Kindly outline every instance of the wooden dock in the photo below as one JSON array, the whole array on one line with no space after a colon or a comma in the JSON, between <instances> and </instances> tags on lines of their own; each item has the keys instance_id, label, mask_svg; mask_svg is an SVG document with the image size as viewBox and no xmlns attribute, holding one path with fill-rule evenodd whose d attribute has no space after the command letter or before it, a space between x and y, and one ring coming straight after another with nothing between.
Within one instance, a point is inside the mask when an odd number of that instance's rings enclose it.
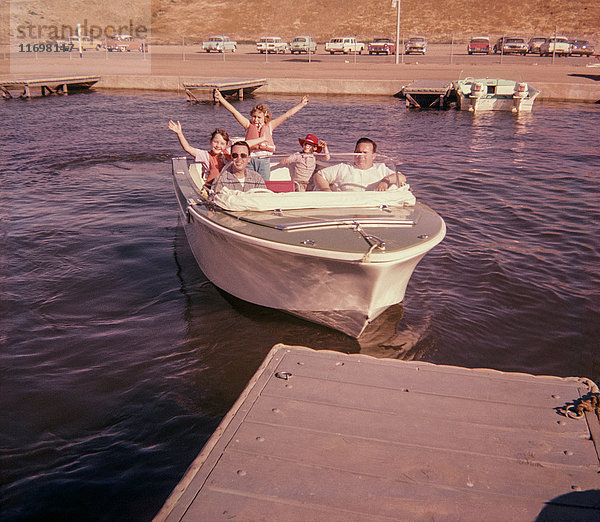
<instances>
[{"instance_id":1,"label":"wooden dock","mask_svg":"<svg viewBox=\"0 0 600 522\"><path fill-rule=\"evenodd\" d=\"M100 80L100 76L82 76L78 77L65 77L34 79L12 80L0 80L0 90L4 99L10 99L14 97L11 91L17 90L21 92L17 97L29 99L32 97L32 88L39 88L41 96L56 94L59 95L66 95L70 91L76 91L90 88Z\"/></svg>"},{"instance_id":2,"label":"wooden dock","mask_svg":"<svg viewBox=\"0 0 600 522\"><path fill-rule=\"evenodd\" d=\"M439 81L433 80L417 80L404 87L398 94L406 99L406 104L408 108L437 108L441 109L449 107L451 102L455 100L455 93L451 82L444 80Z\"/></svg>"},{"instance_id":3,"label":"wooden dock","mask_svg":"<svg viewBox=\"0 0 600 522\"><path fill-rule=\"evenodd\" d=\"M245 95L250 94L260 87L267 84L267 79L217 79L196 83L183 83L184 88L187 96L187 101L193 103L200 103L200 101L193 91L210 91L217 89L225 96L237 96L241 101Z\"/></svg>"},{"instance_id":4,"label":"wooden dock","mask_svg":"<svg viewBox=\"0 0 600 522\"><path fill-rule=\"evenodd\" d=\"M157 515L155 521L240 520L330 521L439 520L564 520L600 520L600 426L597 413L588 410L579 417L566 408L580 403L592 410L597 385L587 379L550 377L402 361L276 345Z\"/></svg>"}]
</instances>

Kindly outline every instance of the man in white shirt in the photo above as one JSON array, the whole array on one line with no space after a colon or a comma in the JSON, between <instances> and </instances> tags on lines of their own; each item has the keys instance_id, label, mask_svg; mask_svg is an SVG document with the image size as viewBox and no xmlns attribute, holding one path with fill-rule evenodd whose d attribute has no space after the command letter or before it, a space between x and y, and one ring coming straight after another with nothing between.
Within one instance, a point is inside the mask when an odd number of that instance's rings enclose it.
<instances>
[{"instance_id":1,"label":"man in white shirt","mask_svg":"<svg viewBox=\"0 0 600 522\"><path fill-rule=\"evenodd\" d=\"M314 177L314 181L318 190L327 191L385 191L392 185L403 184L406 180L405 176L390 169L384 163L374 164L374 159L377 147L375 142L368 138L361 138L356 142L354 166L344 163L324 168L317 172Z\"/></svg>"}]
</instances>

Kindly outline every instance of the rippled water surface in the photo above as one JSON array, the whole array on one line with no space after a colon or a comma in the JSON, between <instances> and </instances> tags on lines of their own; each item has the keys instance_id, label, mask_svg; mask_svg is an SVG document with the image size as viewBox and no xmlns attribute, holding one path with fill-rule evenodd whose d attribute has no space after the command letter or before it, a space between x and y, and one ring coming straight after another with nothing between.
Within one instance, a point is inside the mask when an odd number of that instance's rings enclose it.
<instances>
[{"instance_id":1,"label":"rippled water surface","mask_svg":"<svg viewBox=\"0 0 600 522\"><path fill-rule=\"evenodd\" d=\"M276 311L247 304L215 290L195 264L179 222L170 174L170 156L182 154L175 135L166 128L168 119L179 119L190 142L203 147L212 128L223 127L238 135L242 130L225 109L208 105L186 105L183 96L126 92L94 93L2 103L0 135L2 260L0 317L1 337L0 512L6 520L149 520L159 508L275 342L447 364L545 374L585 376L600 381L600 281L599 244L600 106L573 104L538 104L530 115L408 111L399 100L385 97L314 97L306 108L276 130L275 139L281 152L298 150L297 138L311 132L327 140L333 151L350 152L357 137L368 134L378 142L380 151L398 156L416 196L439 212L448 224L447 238L421 261L410 282L405 303L387 311L359 341ZM298 97L257 97L238 104L245 115L256 100L269 103L276 116L298 102Z\"/></svg>"}]
</instances>

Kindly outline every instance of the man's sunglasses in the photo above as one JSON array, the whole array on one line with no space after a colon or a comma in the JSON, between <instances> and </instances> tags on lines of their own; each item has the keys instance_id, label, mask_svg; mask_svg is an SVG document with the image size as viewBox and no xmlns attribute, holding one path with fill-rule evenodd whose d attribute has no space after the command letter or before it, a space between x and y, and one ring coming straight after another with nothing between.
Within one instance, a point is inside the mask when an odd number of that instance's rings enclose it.
<instances>
[{"instance_id":1,"label":"man's sunglasses","mask_svg":"<svg viewBox=\"0 0 600 522\"><path fill-rule=\"evenodd\" d=\"M244 159L248 157L248 154L246 153L232 153L231 156L234 159L238 159L236 158L240 157L243 159Z\"/></svg>"}]
</instances>

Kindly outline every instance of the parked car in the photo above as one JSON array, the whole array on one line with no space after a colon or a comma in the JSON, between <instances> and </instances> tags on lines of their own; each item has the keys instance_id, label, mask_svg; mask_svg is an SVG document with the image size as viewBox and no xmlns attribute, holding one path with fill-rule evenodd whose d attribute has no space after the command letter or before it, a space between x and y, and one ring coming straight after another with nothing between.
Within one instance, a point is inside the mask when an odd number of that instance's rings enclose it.
<instances>
[{"instance_id":1,"label":"parked car","mask_svg":"<svg viewBox=\"0 0 600 522\"><path fill-rule=\"evenodd\" d=\"M499 38L493 48L494 53L511 54L519 54L526 55L528 51L528 46L524 39L519 37L508 36Z\"/></svg>"},{"instance_id":2,"label":"parked car","mask_svg":"<svg viewBox=\"0 0 600 522\"><path fill-rule=\"evenodd\" d=\"M65 41L69 48L72 44L72 51L79 51L79 40L81 40L81 47L82 51L92 50L100 50L102 47L102 42L91 39L89 36L70 36L68 40Z\"/></svg>"},{"instance_id":3,"label":"parked car","mask_svg":"<svg viewBox=\"0 0 600 522\"><path fill-rule=\"evenodd\" d=\"M290 51L293 54L297 53L299 54L304 53L309 54L307 52L316 53L317 49L317 45L310 36L296 36L289 45Z\"/></svg>"},{"instance_id":4,"label":"parked car","mask_svg":"<svg viewBox=\"0 0 600 522\"><path fill-rule=\"evenodd\" d=\"M280 37L272 36L266 36L268 37L263 37L256 43L256 47L257 51L263 54L266 53L280 53L285 54L286 51L289 50L287 43L283 41Z\"/></svg>"},{"instance_id":5,"label":"parked car","mask_svg":"<svg viewBox=\"0 0 600 522\"><path fill-rule=\"evenodd\" d=\"M128 52L141 50L142 42L141 40L135 39L130 35L124 34L114 34L111 39L106 41L106 47L107 51L112 52Z\"/></svg>"},{"instance_id":6,"label":"parked car","mask_svg":"<svg viewBox=\"0 0 600 522\"><path fill-rule=\"evenodd\" d=\"M529 39L528 44L528 53L533 53L537 54L540 52L540 48L541 44L545 42L547 38L543 37L533 37Z\"/></svg>"},{"instance_id":7,"label":"parked car","mask_svg":"<svg viewBox=\"0 0 600 522\"><path fill-rule=\"evenodd\" d=\"M395 43L391 39L387 38L377 38L368 44L368 51L370 55L375 54L379 55L381 53L388 55L395 53L396 47Z\"/></svg>"},{"instance_id":8,"label":"parked car","mask_svg":"<svg viewBox=\"0 0 600 522\"><path fill-rule=\"evenodd\" d=\"M365 49L365 44L362 42L357 42L355 37L337 37L332 39L325 44L325 51L331 54L338 52L345 54L354 53L361 54Z\"/></svg>"},{"instance_id":9,"label":"parked car","mask_svg":"<svg viewBox=\"0 0 600 522\"><path fill-rule=\"evenodd\" d=\"M415 36L409 38L405 45L404 54L410 54L412 53L425 55L427 48L427 39L422 36Z\"/></svg>"},{"instance_id":10,"label":"parked car","mask_svg":"<svg viewBox=\"0 0 600 522\"><path fill-rule=\"evenodd\" d=\"M483 36L472 37L467 46L467 51L469 55L475 54L476 53L489 54L490 50L490 38Z\"/></svg>"},{"instance_id":11,"label":"parked car","mask_svg":"<svg viewBox=\"0 0 600 522\"><path fill-rule=\"evenodd\" d=\"M570 40L570 55L589 56L593 55L595 51L593 45L589 41L583 40Z\"/></svg>"},{"instance_id":12,"label":"parked car","mask_svg":"<svg viewBox=\"0 0 600 522\"><path fill-rule=\"evenodd\" d=\"M202 47L204 51L208 53L213 52L217 52L222 53L227 51L236 52L237 48L237 42L224 35L215 35L210 37L207 41L203 42Z\"/></svg>"},{"instance_id":13,"label":"parked car","mask_svg":"<svg viewBox=\"0 0 600 522\"><path fill-rule=\"evenodd\" d=\"M555 54L555 55L568 56L570 53L570 44L568 39L564 36L554 36L547 39L540 47L540 56L549 56Z\"/></svg>"}]
</instances>

